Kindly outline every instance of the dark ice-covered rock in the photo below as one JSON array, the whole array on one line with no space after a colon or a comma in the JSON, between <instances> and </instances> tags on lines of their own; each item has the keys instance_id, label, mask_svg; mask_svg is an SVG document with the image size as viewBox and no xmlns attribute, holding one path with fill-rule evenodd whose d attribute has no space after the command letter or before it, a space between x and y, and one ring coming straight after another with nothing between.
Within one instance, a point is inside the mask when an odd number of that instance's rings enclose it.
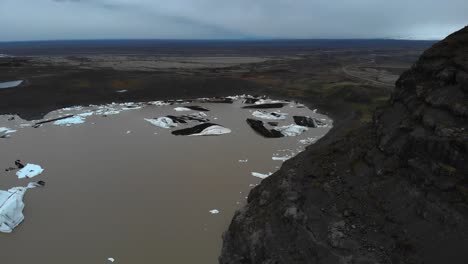
<instances>
[{"instance_id":1,"label":"dark ice-covered rock","mask_svg":"<svg viewBox=\"0 0 468 264\"><path fill-rule=\"evenodd\" d=\"M200 106L183 106L186 108L196 111L200 111L204 112L209 111L211 110L204 108Z\"/></svg>"},{"instance_id":2,"label":"dark ice-covered rock","mask_svg":"<svg viewBox=\"0 0 468 264\"><path fill-rule=\"evenodd\" d=\"M267 138L280 138L285 136L280 132L276 130L272 130L268 129L264 126L264 122L259 120L251 119L247 119L246 121L249 126L256 132L261 135Z\"/></svg>"},{"instance_id":3,"label":"dark ice-covered rock","mask_svg":"<svg viewBox=\"0 0 468 264\"><path fill-rule=\"evenodd\" d=\"M205 101L205 102L210 103L224 103L231 104L235 101L231 98L221 97L214 97L216 98L211 98Z\"/></svg>"},{"instance_id":4,"label":"dark ice-covered rock","mask_svg":"<svg viewBox=\"0 0 468 264\"><path fill-rule=\"evenodd\" d=\"M293 116L294 121L297 125L314 128L318 127L317 122L316 124L316 119L310 117L300 116Z\"/></svg>"},{"instance_id":5,"label":"dark ice-covered rock","mask_svg":"<svg viewBox=\"0 0 468 264\"><path fill-rule=\"evenodd\" d=\"M258 104L246 106L242 107L245 109L269 109L278 108L282 108L287 104L281 103L267 103L263 104Z\"/></svg>"},{"instance_id":6,"label":"dark ice-covered rock","mask_svg":"<svg viewBox=\"0 0 468 264\"><path fill-rule=\"evenodd\" d=\"M326 123L323 122L315 118L308 117L302 116L293 116L293 118L296 124L302 126L313 128L321 127L326 126Z\"/></svg>"},{"instance_id":7,"label":"dark ice-covered rock","mask_svg":"<svg viewBox=\"0 0 468 264\"><path fill-rule=\"evenodd\" d=\"M261 99L257 98L246 98L244 102L244 104L254 104Z\"/></svg>"}]
</instances>

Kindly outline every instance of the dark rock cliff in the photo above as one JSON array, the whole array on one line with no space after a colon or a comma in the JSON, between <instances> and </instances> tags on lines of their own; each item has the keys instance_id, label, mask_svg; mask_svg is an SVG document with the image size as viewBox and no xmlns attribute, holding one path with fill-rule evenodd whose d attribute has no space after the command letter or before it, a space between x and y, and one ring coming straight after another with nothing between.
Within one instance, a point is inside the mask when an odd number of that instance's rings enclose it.
<instances>
[{"instance_id":1,"label":"dark rock cliff","mask_svg":"<svg viewBox=\"0 0 468 264\"><path fill-rule=\"evenodd\" d=\"M236 213L228 230L225 234L220 264L299 263L468 263L468 193L468 27L453 34L426 51L416 64L398 80L391 99L386 106L375 113L373 122L345 134L333 131L322 140L285 164L278 172L266 179L250 193L247 205Z\"/></svg>"}]
</instances>

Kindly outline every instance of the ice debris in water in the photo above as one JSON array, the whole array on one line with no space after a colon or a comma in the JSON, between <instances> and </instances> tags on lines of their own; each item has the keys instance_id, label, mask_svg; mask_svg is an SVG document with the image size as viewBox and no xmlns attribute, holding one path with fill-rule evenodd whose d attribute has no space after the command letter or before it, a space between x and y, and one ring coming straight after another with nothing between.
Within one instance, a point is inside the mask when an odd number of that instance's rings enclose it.
<instances>
[{"instance_id":1,"label":"ice debris in water","mask_svg":"<svg viewBox=\"0 0 468 264\"><path fill-rule=\"evenodd\" d=\"M247 163L248 161L248 159L244 159L246 160L239 160L240 163Z\"/></svg>"},{"instance_id":2,"label":"ice debris in water","mask_svg":"<svg viewBox=\"0 0 468 264\"><path fill-rule=\"evenodd\" d=\"M7 233L11 233L15 227L17 227L24 219L23 210L25 206L23 202L23 198L27 190L39 186L38 183L29 183L27 187L16 187L12 188L7 191L0 190L0 232Z\"/></svg>"},{"instance_id":3,"label":"ice debris in water","mask_svg":"<svg viewBox=\"0 0 468 264\"><path fill-rule=\"evenodd\" d=\"M7 88L13 88L18 86L22 84L23 82L22 80L18 80L16 81L4 82L0 82L0 89Z\"/></svg>"},{"instance_id":4,"label":"ice debris in water","mask_svg":"<svg viewBox=\"0 0 468 264\"><path fill-rule=\"evenodd\" d=\"M80 116L76 115L78 116L75 116L59 120L55 121L54 124L55 125L62 125L60 126L67 125L76 124L80 124L84 123L84 118Z\"/></svg>"},{"instance_id":5,"label":"ice debris in water","mask_svg":"<svg viewBox=\"0 0 468 264\"><path fill-rule=\"evenodd\" d=\"M0 127L0 133L9 134L17 132L17 130L13 130L9 128L4 127Z\"/></svg>"},{"instance_id":6,"label":"ice debris in water","mask_svg":"<svg viewBox=\"0 0 468 264\"><path fill-rule=\"evenodd\" d=\"M174 108L174 110L179 112L184 111L192 111L192 109L184 107L178 107Z\"/></svg>"},{"instance_id":7,"label":"ice debris in water","mask_svg":"<svg viewBox=\"0 0 468 264\"><path fill-rule=\"evenodd\" d=\"M308 145L316 142L319 139L316 137L312 137L298 141L302 144Z\"/></svg>"},{"instance_id":8,"label":"ice debris in water","mask_svg":"<svg viewBox=\"0 0 468 264\"><path fill-rule=\"evenodd\" d=\"M109 258L107 259L109 262L113 262L111 263L115 262L115 259L113 258Z\"/></svg>"},{"instance_id":9,"label":"ice debris in water","mask_svg":"<svg viewBox=\"0 0 468 264\"><path fill-rule=\"evenodd\" d=\"M273 129L280 132L285 136L297 136L303 133L308 130L308 128L303 126L293 125L289 125L287 126L277 127Z\"/></svg>"},{"instance_id":10,"label":"ice debris in water","mask_svg":"<svg viewBox=\"0 0 468 264\"><path fill-rule=\"evenodd\" d=\"M227 134L231 133L231 129L216 125L214 125L204 129L204 130L199 133L193 134L190 136L205 136L220 135Z\"/></svg>"},{"instance_id":11,"label":"ice debris in water","mask_svg":"<svg viewBox=\"0 0 468 264\"><path fill-rule=\"evenodd\" d=\"M28 164L18 171L17 170L16 174L19 179L29 178L32 178L41 174L44 170L41 166L33 164L29 164L28 162Z\"/></svg>"},{"instance_id":12,"label":"ice debris in water","mask_svg":"<svg viewBox=\"0 0 468 264\"><path fill-rule=\"evenodd\" d=\"M272 175L272 173L264 174L256 172L252 172L251 175L255 177L257 177L263 179L264 179Z\"/></svg>"},{"instance_id":13,"label":"ice debris in water","mask_svg":"<svg viewBox=\"0 0 468 264\"><path fill-rule=\"evenodd\" d=\"M270 120L285 120L288 114L286 113L275 112L259 111L255 111L251 114L254 116L258 118Z\"/></svg>"},{"instance_id":14,"label":"ice debris in water","mask_svg":"<svg viewBox=\"0 0 468 264\"><path fill-rule=\"evenodd\" d=\"M212 214L218 214L221 212L219 210L215 209L208 211Z\"/></svg>"},{"instance_id":15,"label":"ice debris in water","mask_svg":"<svg viewBox=\"0 0 468 264\"><path fill-rule=\"evenodd\" d=\"M123 89L125 90L121 90L115 91L118 93L125 93L129 91L127 90Z\"/></svg>"},{"instance_id":16,"label":"ice debris in water","mask_svg":"<svg viewBox=\"0 0 468 264\"><path fill-rule=\"evenodd\" d=\"M93 115L95 113L91 112L87 112L79 114L78 115L78 116L83 117L88 117Z\"/></svg>"},{"instance_id":17,"label":"ice debris in water","mask_svg":"<svg viewBox=\"0 0 468 264\"><path fill-rule=\"evenodd\" d=\"M153 119L149 119L145 118L145 120L155 126L163 128L167 128L177 127L177 125L171 118L165 117L159 117L161 118Z\"/></svg>"}]
</instances>

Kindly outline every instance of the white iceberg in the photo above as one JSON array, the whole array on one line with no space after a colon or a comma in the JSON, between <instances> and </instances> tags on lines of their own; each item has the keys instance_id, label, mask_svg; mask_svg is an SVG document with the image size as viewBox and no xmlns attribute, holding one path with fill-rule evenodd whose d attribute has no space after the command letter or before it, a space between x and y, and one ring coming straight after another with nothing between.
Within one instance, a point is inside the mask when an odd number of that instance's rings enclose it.
<instances>
[{"instance_id":1,"label":"white iceberg","mask_svg":"<svg viewBox=\"0 0 468 264\"><path fill-rule=\"evenodd\" d=\"M285 161L290 159L292 157L288 156L281 156L283 157L278 156L274 156L273 158L272 156L272 160L277 161Z\"/></svg>"},{"instance_id":2,"label":"white iceberg","mask_svg":"<svg viewBox=\"0 0 468 264\"><path fill-rule=\"evenodd\" d=\"M13 88L18 86L22 84L23 82L22 80L18 80L16 81L4 82L0 82L0 89L7 88Z\"/></svg>"},{"instance_id":3,"label":"white iceberg","mask_svg":"<svg viewBox=\"0 0 468 264\"><path fill-rule=\"evenodd\" d=\"M121 90L115 91L118 93L125 93L129 91L127 90L123 89L125 90Z\"/></svg>"},{"instance_id":4,"label":"white iceberg","mask_svg":"<svg viewBox=\"0 0 468 264\"><path fill-rule=\"evenodd\" d=\"M29 162L27 165L18 171L17 172L16 174L19 179L30 178L32 178L36 176L41 174L44 170L41 166L33 164L29 164Z\"/></svg>"},{"instance_id":5,"label":"white iceberg","mask_svg":"<svg viewBox=\"0 0 468 264\"><path fill-rule=\"evenodd\" d=\"M257 101L254 104L258 105L263 104L268 104L281 103L285 104L288 102L276 100L266 99L261 99Z\"/></svg>"},{"instance_id":6,"label":"white iceberg","mask_svg":"<svg viewBox=\"0 0 468 264\"><path fill-rule=\"evenodd\" d=\"M115 262L115 259L113 258L109 258L107 259L109 262L113 262L111 263Z\"/></svg>"},{"instance_id":7,"label":"white iceberg","mask_svg":"<svg viewBox=\"0 0 468 264\"><path fill-rule=\"evenodd\" d=\"M261 119L274 120L285 120L288 114L286 113L275 112L259 111L255 111L251 114L254 116Z\"/></svg>"},{"instance_id":8,"label":"white iceberg","mask_svg":"<svg viewBox=\"0 0 468 264\"><path fill-rule=\"evenodd\" d=\"M298 141L302 144L303 144L307 145L315 143L318 139L318 137L311 137L306 139L300 140Z\"/></svg>"},{"instance_id":9,"label":"white iceberg","mask_svg":"<svg viewBox=\"0 0 468 264\"><path fill-rule=\"evenodd\" d=\"M291 136L289 137L296 136L297 136L305 132L306 131L308 131L308 128L303 126L293 125L289 125L287 126L277 127L273 129L276 130L280 132L285 136Z\"/></svg>"},{"instance_id":10,"label":"white iceberg","mask_svg":"<svg viewBox=\"0 0 468 264\"><path fill-rule=\"evenodd\" d=\"M15 130L8 128L4 127L0 127L0 133L7 134L9 134L17 132L17 130Z\"/></svg>"},{"instance_id":11,"label":"white iceberg","mask_svg":"<svg viewBox=\"0 0 468 264\"><path fill-rule=\"evenodd\" d=\"M179 112L186 111L194 111L192 109L184 107L178 107L174 108L174 110Z\"/></svg>"},{"instance_id":12,"label":"white iceberg","mask_svg":"<svg viewBox=\"0 0 468 264\"><path fill-rule=\"evenodd\" d=\"M37 183L29 183L27 187L18 187L12 188L7 191L0 190L0 232L7 233L11 233L15 227L17 227L24 219L23 210L25 206L23 202L23 198L27 190L33 188L37 187Z\"/></svg>"},{"instance_id":13,"label":"white iceberg","mask_svg":"<svg viewBox=\"0 0 468 264\"><path fill-rule=\"evenodd\" d=\"M193 134L189 136L205 136L220 135L227 134L231 133L231 129L216 125L214 125L204 129L204 130L199 133Z\"/></svg>"},{"instance_id":14,"label":"white iceberg","mask_svg":"<svg viewBox=\"0 0 468 264\"><path fill-rule=\"evenodd\" d=\"M208 211L212 214L218 214L221 212L219 210L215 209Z\"/></svg>"},{"instance_id":15,"label":"white iceberg","mask_svg":"<svg viewBox=\"0 0 468 264\"><path fill-rule=\"evenodd\" d=\"M84 118L80 116L76 115L78 116L75 116L59 120L55 121L54 124L55 125L61 125L59 126L75 124L80 124L84 123Z\"/></svg>"},{"instance_id":16,"label":"white iceberg","mask_svg":"<svg viewBox=\"0 0 468 264\"><path fill-rule=\"evenodd\" d=\"M91 112L87 112L79 114L78 115L78 116L83 117L88 117L93 115L95 113Z\"/></svg>"},{"instance_id":17,"label":"white iceberg","mask_svg":"<svg viewBox=\"0 0 468 264\"><path fill-rule=\"evenodd\" d=\"M252 172L251 175L255 177L257 177L263 179L264 179L272 175L272 173L264 174L256 172Z\"/></svg>"},{"instance_id":18,"label":"white iceberg","mask_svg":"<svg viewBox=\"0 0 468 264\"><path fill-rule=\"evenodd\" d=\"M159 117L161 118L153 119L149 119L145 118L145 120L155 126L168 129L168 128L177 127L177 124L173 122L174 121L170 118L166 117Z\"/></svg>"},{"instance_id":19,"label":"white iceberg","mask_svg":"<svg viewBox=\"0 0 468 264\"><path fill-rule=\"evenodd\" d=\"M239 160L240 163L247 163L248 161L248 159L244 159L246 160Z\"/></svg>"}]
</instances>

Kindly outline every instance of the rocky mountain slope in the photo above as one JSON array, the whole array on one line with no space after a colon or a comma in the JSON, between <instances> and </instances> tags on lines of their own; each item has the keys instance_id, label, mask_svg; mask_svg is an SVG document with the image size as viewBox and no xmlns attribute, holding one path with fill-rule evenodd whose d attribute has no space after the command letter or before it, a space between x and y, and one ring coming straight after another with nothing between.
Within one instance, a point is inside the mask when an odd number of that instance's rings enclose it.
<instances>
[{"instance_id":1,"label":"rocky mountain slope","mask_svg":"<svg viewBox=\"0 0 468 264\"><path fill-rule=\"evenodd\" d=\"M338 126L325 138L285 164L278 172L266 179L250 193L247 205L236 213L225 236L220 264L299 263L468 263L468 255L465 251L468 246L468 26L426 51L412 69L402 75L397 83L391 99L386 106L375 113L373 122L345 133L341 131L343 127Z\"/></svg>"}]
</instances>

